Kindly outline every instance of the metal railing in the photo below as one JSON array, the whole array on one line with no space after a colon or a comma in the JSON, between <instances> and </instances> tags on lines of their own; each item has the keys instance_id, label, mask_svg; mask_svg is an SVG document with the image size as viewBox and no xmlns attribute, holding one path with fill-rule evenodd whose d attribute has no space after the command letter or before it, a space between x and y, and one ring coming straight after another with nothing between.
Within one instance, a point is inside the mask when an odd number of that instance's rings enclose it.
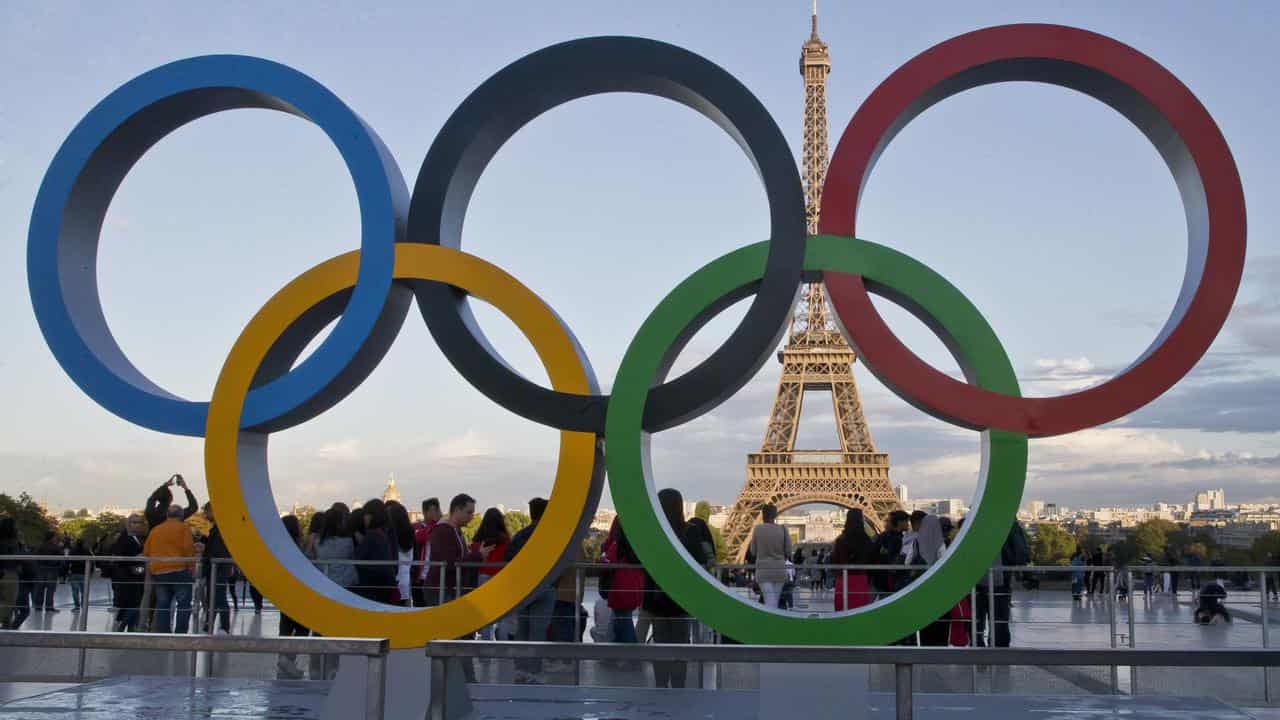
<instances>
[{"instance_id":1,"label":"metal railing","mask_svg":"<svg viewBox=\"0 0 1280 720\"><path fill-rule=\"evenodd\" d=\"M895 669L895 717L899 720L913 719L913 672L916 665L1013 666L1245 667L1265 669L1280 666L1280 651L1265 649L1181 650L1083 649L1060 650L1024 649L794 646L709 645L662 645L448 641L433 641L425 648L431 662L431 705L428 717L432 720L446 720L449 716L450 659L469 660L475 658L616 661L785 664L892 665Z\"/></svg>"},{"instance_id":2,"label":"metal railing","mask_svg":"<svg viewBox=\"0 0 1280 720\"><path fill-rule=\"evenodd\" d=\"M390 644L384 639L321 637L268 637L185 635L134 633L43 632L0 632L0 647L93 650L201 652L216 653L291 653L363 656L368 658L366 697L364 701L368 720L382 720L385 700L386 659Z\"/></svg>"}]
</instances>

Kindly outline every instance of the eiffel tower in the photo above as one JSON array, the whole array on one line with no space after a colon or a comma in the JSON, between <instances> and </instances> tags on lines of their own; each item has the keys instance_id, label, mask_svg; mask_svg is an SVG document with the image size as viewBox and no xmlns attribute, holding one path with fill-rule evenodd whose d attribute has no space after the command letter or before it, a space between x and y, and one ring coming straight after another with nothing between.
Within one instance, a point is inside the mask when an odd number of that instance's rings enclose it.
<instances>
[{"instance_id":1,"label":"eiffel tower","mask_svg":"<svg viewBox=\"0 0 1280 720\"><path fill-rule=\"evenodd\" d=\"M881 528L888 512L901 507L890 483L888 454L875 451L851 368L857 357L832 321L822 284L809 284L792 317L786 345L778 354L783 370L760 452L747 455L747 478L724 527L723 535L730 557L742 559L761 506L771 502L781 511L804 504L819 503L863 509L867 520ZM827 45L818 38L816 0L814 0L811 36L803 46L799 66L805 82L804 175L808 232L815 235L828 159L826 78L831 66ZM795 440L806 390L825 390L831 393L840 449L811 451L795 450Z\"/></svg>"}]
</instances>

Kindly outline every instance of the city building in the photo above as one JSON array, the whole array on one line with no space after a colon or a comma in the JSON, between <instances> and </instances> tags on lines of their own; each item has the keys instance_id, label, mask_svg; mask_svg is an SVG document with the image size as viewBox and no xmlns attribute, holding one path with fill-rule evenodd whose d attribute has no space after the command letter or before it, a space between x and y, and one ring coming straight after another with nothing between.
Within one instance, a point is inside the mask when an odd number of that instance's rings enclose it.
<instances>
[{"instance_id":1,"label":"city building","mask_svg":"<svg viewBox=\"0 0 1280 720\"><path fill-rule=\"evenodd\" d=\"M1197 494L1194 501L1195 511L1223 510L1227 509L1224 490L1220 488L1218 489L1205 491Z\"/></svg>"},{"instance_id":2,"label":"city building","mask_svg":"<svg viewBox=\"0 0 1280 720\"><path fill-rule=\"evenodd\" d=\"M905 507L909 505L909 492L906 483L902 483L894 486L894 491L900 503Z\"/></svg>"}]
</instances>

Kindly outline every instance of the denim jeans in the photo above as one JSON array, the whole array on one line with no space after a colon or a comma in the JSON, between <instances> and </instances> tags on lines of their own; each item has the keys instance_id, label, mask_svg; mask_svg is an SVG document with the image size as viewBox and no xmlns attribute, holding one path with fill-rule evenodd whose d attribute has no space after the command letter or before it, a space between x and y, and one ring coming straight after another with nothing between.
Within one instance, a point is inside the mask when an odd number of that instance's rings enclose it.
<instances>
[{"instance_id":1,"label":"denim jeans","mask_svg":"<svg viewBox=\"0 0 1280 720\"><path fill-rule=\"evenodd\" d=\"M579 606L575 603L556 600L554 606L551 633L551 639L556 642L581 642L581 635L575 632L582 626L577 625L579 614Z\"/></svg>"},{"instance_id":2,"label":"denim jeans","mask_svg":"<svg viewBox=\"0 0 1280 720\"><path fill-rule=\"evenodd\" d=\"M517 640L543 642L547 641L547 631L551 621L555 605L555 591L549 587L535 593L519 611L517 633ZM537 658L516 658L516 669L531 673L541 673L541 660Z\"/></svg>"},{"instance_id":3,"label":"denim jeans","mask_svg":"<svg viewBox=\"0 0 1280 720\"><path fill-rule=\"evenodd\" d=\"M155 587L156 608L154 624L151 632L184 634L188 634L191 611L193 577L188 570L153 575L152 580ZM176 605L176 620L171 621L172 606Z\"/></svg>"},{"instance_id":4,"label":"denim jeans","mask_svg":"<svg viewBox=\"0 0 1280 720\"><path fill-rule=\"evenodd\" d=\"M213 607L209 615L209 621L205 631L212 632L213 628L213 622L216 617L218 627L225 632L230 633L230 611L227 593L227 584L225 580L215 581L213 592Z\"/></svg>"},{"instance_id":5,"label":"denim jeans","mask_svg":"<svg viewBox=\"0 0 1280 720\"><path fill-rule=\"evenodd\" d=\"M615 610L612 625L614 640L612 641L619 643L631 643L633 644L638 642L632 611L621 611Z\"/></svg>"},{"instance_id":6,"label":"denim jeans","mask_svg":"<svg viewBox=\"0 0 1280 720\"><path fill-rule=\"evenodd\" d=\"M74 609L80 609L83 604L87 606L87 602L82 598L84 581L85 579L83 575L71 575L68 579L68 584L70 588L73 600Z\"/></svg>"}]
</instances>

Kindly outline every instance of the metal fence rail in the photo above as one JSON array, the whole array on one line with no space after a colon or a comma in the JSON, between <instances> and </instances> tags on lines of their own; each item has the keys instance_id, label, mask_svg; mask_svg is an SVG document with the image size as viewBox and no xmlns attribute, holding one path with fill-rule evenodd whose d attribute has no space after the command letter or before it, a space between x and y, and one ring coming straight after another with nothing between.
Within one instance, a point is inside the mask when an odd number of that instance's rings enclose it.
<instances>
[{"instance_id":1,"label":"metal fence rail","mask_svg":"<svg viewBox=\"0 0 1280 720\"><path fill-rule=\"evenodd\" d=\"M430 719L445 720L448 716L449 660L478 658L639 661L678 661L702 663L788 663L895 666L895 703L897 720L911 720L913 711L912 685L914 665L1009 666L1126 666L1240 667L1261 668L1280 667L1280 650L1258 649L1171 650L1145 649L1080 649L1062 650L1026 649L806 646L589 644L573 643L433 641L425 649L432 663Z\"/></svg>"},{"instance_id":2,"label":"metal fence rail","mask_svg":"<svg viewBox=\"0 0 1280 720\"><path fill-rule=\"evenodd\" d=\"M214 653L290 653L364 656L368 658L366 698L366 719L382 720L385 694L386 657L389 651L389 642L384 639L325 637L275 637L184 635L137 633L108 633L33 631L0 632L0 647L94 650L207 652Z\"/></svg>"}]
</instances>

